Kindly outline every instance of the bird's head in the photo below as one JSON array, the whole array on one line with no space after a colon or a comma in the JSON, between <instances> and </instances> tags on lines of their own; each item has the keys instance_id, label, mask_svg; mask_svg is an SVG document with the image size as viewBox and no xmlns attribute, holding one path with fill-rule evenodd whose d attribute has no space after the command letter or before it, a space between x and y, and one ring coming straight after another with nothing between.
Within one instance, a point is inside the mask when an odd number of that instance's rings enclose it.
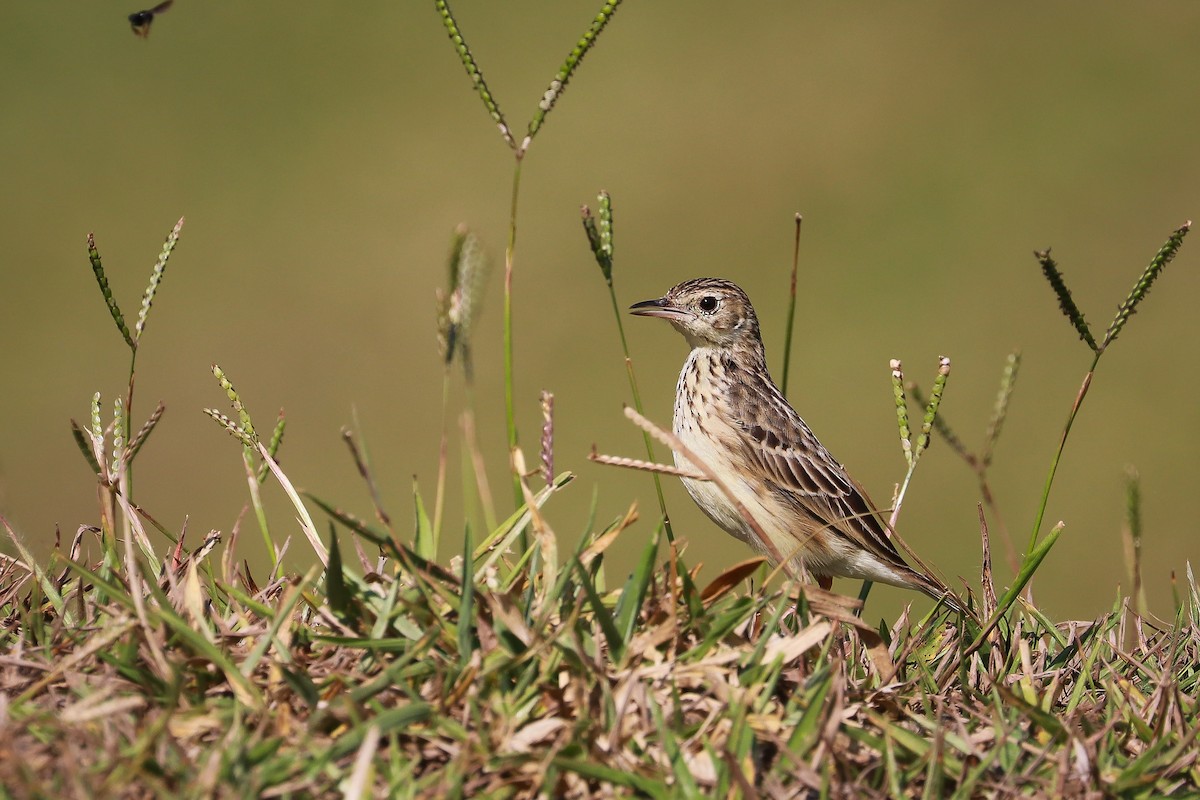
<instances>
[{"instance_id":1,"label":"bird's head","mask_svg":"<svg viewBox=\"0 0 1200 800\"><path fill-rule=\"evenodd\" d=\"M691 347L736 348L742 347L761 348L759 325L749 298L743 290L730 281L714 278L700 278L686 281L675 286L660 298L636 303L629 308L634 315L658 317L668 320L687 340Z\"/></svg>"}]
</instances>

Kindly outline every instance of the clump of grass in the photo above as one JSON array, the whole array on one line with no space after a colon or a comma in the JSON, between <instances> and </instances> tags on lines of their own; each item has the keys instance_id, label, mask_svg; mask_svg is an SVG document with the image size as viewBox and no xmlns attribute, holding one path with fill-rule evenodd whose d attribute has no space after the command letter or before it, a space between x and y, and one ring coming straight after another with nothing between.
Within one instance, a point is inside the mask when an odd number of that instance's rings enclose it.
<instances>
[{"instance_id":1,"label":"clump of grass","mask_svg":"<svg viewBox=\"0 0 1200 800\"><path fill-rule=\"evenodd\" d=\"M85 530L41 566L24 555L0 563L0 686L0 783L17 796L396 796L400 797L791 796L827 792L837 796L1068 795L1079 793L1183 795L1200 780L1196 755L1200 593L1190 572L1172 622L1159 623L1136 614L1123 600L1094 622L1052 623L1031 605L990 653L969 653L962 632L935 619L914 626L906 615L877 631L896 673L881 676L862 632L821 591L787 584L773 591L741 591L742 567L697 591L677 556L658 566L656 536L623 588L603 590L605 552L637 520L635 511L592 530L552 573L532 569L532 558L510 546L570 476L562 475L475 545L470 538L449 569L363 523L344 520L357 536L381 546L383 564L344 560L333 536L327 566L261 584L232 558L216 562L211 547L177 552L153 579L136 579L126 562L106 568L87 555L96 534ZM135 571L149 577L148 564L135 556Z\"/></svg>"},{"instance_id":2,"label":"clump of grass","mask_svg":"<svg viewBox=\"0 0 1200 800\"><path fill-rule=\"evenodd\" d=\"M151 308L163 279L169 259L178 242L184 222L182 216L168 234L152 268L148 284L143 293L136 322L131 332L112 290L93 233L87 235L88 259L110 316L130 351L130 364L125 395L116 399L114 406L114 424L106 429L99 424L99 392L94 398L90 436L73 419L71 423L74 440L99 479L102 505L106 506L102 519L106 531L113 533L117 518L117 494L123 495L127 501L131 500L133 489L132 462L156 426L165 408L161 402L136 434L131 430L137 357ZM132 522L127 515L122 515L123 529L127 538L132 532ZM106 461L104 453L109 446L104 442L111 431L110 458Z\"/></svg>"},{"instance_id":3,"label":"clump of grass","mask_svg":"<svg viewBox=\"0 0 1200 800\"><path fill-rule=\"evenodd\" d=\"M1036 513L1026 553L1012 585L998 601L998 606L973 645L976 649L983 644L985 638L1011 608L1057 540L1065 524L1061 521L1044 537L1039 537L1054 480L1072 427L1090 387L1101 358L1124 328L1165 268L1174 258L1191 226L1189 220L1170 235L1139 276L1127 297L1120 305L1103 338L1097 342L1070 294L1057 266L1050 257L1049 250L1034 252L1059 302L1060 308L1093 352L1093 359L1073 403L1054 454Z\"/></svg>"},{"instance_id":4,"label":"clump of grass","mask_svg":"<svg viewBox=\"0 0 1200 800\"><path fill-rule=\"evenodd\" d=\"M282 550L276 546L271 534L259 488L271 471L278 471L274 461L283 438L286 427L286 418L281 408L268 444L264 446L258 436L249 413L235 388L218 365L213 364L211 370L219 385L231 403L236 419L232 419L216 409L206 408L204 412L242 443L242 460L250 496L250 505L253 509L265 547L272 564L272 574L276 579L282 576ZM314 539L315 531L310 518L303 529L310 540ZM325 557L318 539L315 548L324 563ZM306 511L302 516L307 517Z\"/></svg>"}]
</instances>

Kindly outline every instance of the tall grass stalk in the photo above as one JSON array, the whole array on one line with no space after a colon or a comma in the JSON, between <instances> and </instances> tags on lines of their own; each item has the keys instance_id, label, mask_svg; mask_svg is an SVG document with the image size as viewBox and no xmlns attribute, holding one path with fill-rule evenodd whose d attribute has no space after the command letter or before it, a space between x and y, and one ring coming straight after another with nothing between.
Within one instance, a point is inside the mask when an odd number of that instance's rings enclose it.
<instances>
[{"instance_id":1,"label":"tall grass stalk","mask_svg":"<svg viewBox=\"0 0 1200 800\"><path fill-rule=\"evenodd\" d=\"M513 274L515 261L520 180L524 154L524 150L519 150L514 154L515 160L511 193L508 238L505 253L503 317L503 335L505 390L505 413L508 447L511 454L518 444L518 433L515 419L513 338L512 307ZM514 505L519 505L521 501L520 477L514 472L512 478Z\"/></svg>"},{"instance_id":2,"label":"tall grass stalk","mask_svg":"<svg viewBox=\"0 0 1200 800\"><path fill-rule=\"evenodd\" d=\"M622 349L627 376L635 409L644 416L644 410L631 355L623 325L623 315L616 297L613 279L614 239L614 224L611 196L602 190L598 196L598 221L585 204L581 209L583 226L591 249L606 283ZM665 501L660 475L652 472L662 521L668 541L674 544L675 536ZM648 462L655 462L652 440L649 432L643 429L642 433Z\"/></svg>"},{"instance_id":3,"label":"tall grass stalk","mask_svg":"<svg viewBox=\"0 0 1200 800\"><path fill-rule=\"evenodd\" d=\"M1165 268L1175 257L1192 224L1190 220L1171 234L1140 275L1126 298L1119 306L1102 339L1098 343L1074 301L1055 261L1051 258L1049 249L1035 252L1043 273L1059 301L1060 309L1092 351L1093 357L1068 414L1044 484L1024 560L1013 584L1000 600L998 607L967 652L972 652L980 647L1032 579L1038 567L1056 541L1063 528L1061 522L1039 542L1039 537L1054 480L1071 430L1090 387L1101 358L1118 336Z\"/></svg>"},{"instance_id":4,"label":"tall grass stalk","mask_svg":"<svg viewBox=\"0 0 1200 800\"><path fill-rule=\"evenodd\" d=\"M449 437L449 404L452 368L456 361L461 365L466 389L467 413L471 412L474 403L473 342L474 325L480 311L489 267L485 249L477 236L464 225L459 225L453 233L447 267L447 289L437 291L437 336L443 361L441 428L433 526L433 548L436 553L441 531L446 493ZM480 497L488 511L488 520L492 519L490 492L486 491L486 476L481 467L476 476L480 489ZM474 441L467 441L465 447L475 448Z\"/></svg>"},{"instance_id":5,"label":"tall grass stalk","mask_svg":"<svg viewBox=\"0 0 1200 800\"><path fill-rule=\"evenodd\" d=\"M517 143L496 99L488 87L447 1L435 0L435 5L459 58L484 106L515 158L510 199L508 238L505 254L503 317L503 358L505 378L505 405L507 440L510 452L518 445L518 432L515 418L512 299L514 270L516 257L517 225L522 164L529 147L583 59L593 46L622 0L609 0L603 3L590 25L570 52L549 84L528 124L526 136ZM512 474L512 489L515 506L522 503L522 495L519 476Z\"/></svg>"},{"instance_id":6,"label":"tall grass stalk","mask_svg":"<svg viewBox=\"0 0 1200 800\"><path fill-rule=\"evenodd\" d=\"M802 217L801 213L796 213L792 266L789 291L789 300L784 343L782 376L780 388L783 394L787 396L787 391L790 368L797 294L799 253L802 223Z\"/></svg>"},{"instance_id":7,"label":"tall grass stalk","mask_svg":"<svg viewBox=\"0 0 1200 800\"><path fill-rule=\"evenodd\" d=\"M119 398L115 407L113 435L113 456L106 492L118 491L127 501L132 502L133 481L132 464L134 456L153 430L162 414L161 405L137 434L136 443L132 428L132 419L137 357L149 314L164 275L168 261L178 241L185 220L181 217L168 234L153 266L147 286L142 295L137 318L132 331L127 324L109 284L93 234L87 236L88 257L96 280L110 315L131 353L126 393L123 400ZM134 521L122 511L123 536L130 538L134 531ZM106 504L113 517L117 505L110 495ZM98 446L103 449L103 434L98 438Z\"/></svg>"},{"instance_id":8,"label":"tall grass stalk","mask_svg":"<svg viewBox=\"0 0 1200 800\"><path fill-rule=\"evenodd\" d=\"M1054 479L1070 432L1089 389L1101 358L1117 337L1153 284L1176 254L1191 226L1190 220L1171 234L1136 281L1128 296L1120 305L1102 340L1097 344L1081 314L1077 309L1048 250L1035 252L1047 279L1060 301L1060 307L1093 351L1093 358L1069 412L1044 485L1034 524L1031 531L1028 548L1032 550L1036 542L1044 517Z\"/></svg>"},{"instance_id":9,"label":"tall grass stalk","mask_svg":"<svg viewBox=\"0 0 1200 800\"><path fill-rule=\"evenodd\" d=\"M921 426L915 443L912 438L912 431L908 415L902 363L899 359L890 360L889 365L901 444L907 467L905 475L893 501L886 529L890 536L894 538L899 515L910 484L922 454L927 449L940 405L941 399L950 371L950 358L943 356L938 358L938 367L930 397L925 407ZM859 601L865 604L873 585L872 581L864 580L859 593ZM910 556L915 556L909 551Z\"/></svg>"}]
</instances>

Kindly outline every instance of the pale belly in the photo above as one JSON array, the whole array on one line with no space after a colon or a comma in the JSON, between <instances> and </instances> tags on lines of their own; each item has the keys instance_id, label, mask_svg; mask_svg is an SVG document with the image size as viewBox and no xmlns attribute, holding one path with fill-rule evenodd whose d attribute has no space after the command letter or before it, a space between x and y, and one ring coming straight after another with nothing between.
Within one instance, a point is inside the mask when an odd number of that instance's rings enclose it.
<instances>
[{"instance_id":1,"label":"pale belly","mask_svg":"<svg viewBox=\"0 0 1200 800\"><path fill-rule=\"evenodd\" d=\"M777 513L768 507L772 499L762 496L751 482L742 477L742 470L732 463L709 434L700 432L689 419L683 418L678 408L674 425L674 433L695 456L718 475L743 508L735 505L716 482L686 478L681 479L691 498L711 520L726 532L749 545L758 553L765 556L774 563L776 558L771 548L763 545L743 514L744 509L775 544L775 549L786 558L795 555L795 539L789 549L787 541L791 538L776 525ZM674 456L675 466L690 471L700 471L677 451Z\"/></svg>"}]
</instances>

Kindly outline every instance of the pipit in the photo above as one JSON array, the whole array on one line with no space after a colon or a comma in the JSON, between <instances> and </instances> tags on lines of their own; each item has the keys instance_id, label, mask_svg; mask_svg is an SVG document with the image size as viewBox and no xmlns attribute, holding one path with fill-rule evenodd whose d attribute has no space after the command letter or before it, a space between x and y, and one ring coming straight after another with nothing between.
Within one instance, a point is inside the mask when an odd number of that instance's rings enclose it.
<instances>
[{"instance_id":1,"label":"pipit","mask_svg":"<svg viewBox=\"0 0 1200 800\"><path fill-rule=\"evenodd\" d=\"M681 282L660 298L633 304L632 314L666 319L685 337L691 349L676 386L673 433L698 461L702 461L741 504L740 510L716 482L683 477L684 486L702 511L721 528L767 557L773 565L783 561L791 574L802 581L811 576L827 589L833 576L864 579L917 590L957 606L945 586L934 577L905 563L863 488L835 460L785 398L768 373L758 320L746 292L731 282L711 277ZM684 471L697 469L677 451L674 463ZM769 541L763 543L742 512L749 514Z\"/></svg>"}]
</instances>

